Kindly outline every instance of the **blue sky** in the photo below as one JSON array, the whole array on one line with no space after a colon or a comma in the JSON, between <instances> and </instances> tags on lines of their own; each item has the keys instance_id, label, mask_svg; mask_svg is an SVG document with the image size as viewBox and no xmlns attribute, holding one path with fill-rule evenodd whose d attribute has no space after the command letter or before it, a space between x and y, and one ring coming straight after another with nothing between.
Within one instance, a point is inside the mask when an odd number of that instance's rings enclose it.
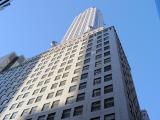
<instances>
[{"instance_id":1,"label":"blue sky","mask_svg":"<svg viewBox=\"0 0 160 120\"><path fill-rule=\"evenodd\" d=\"M160 114L159 110L160 98L160 87L159 89L160 81L159 76L160 72L159 68L160 55L158 52L160 52L160 18L159 20L154 0L91 0L25 0L13 0L11 6L0 12L0 57L12 51L16 51L19 55L22 54L27 57L31 57L43 51L48 49L52 40L60 41L67 29L71 23L74 17L87 8L93 6L99 8L102 12L107 26L112 26L113 24L116 28L132 69L132 73L140 104L141 108L146 108L150 116L151 120L158 120Z\"/></svg>"}]
</instances>

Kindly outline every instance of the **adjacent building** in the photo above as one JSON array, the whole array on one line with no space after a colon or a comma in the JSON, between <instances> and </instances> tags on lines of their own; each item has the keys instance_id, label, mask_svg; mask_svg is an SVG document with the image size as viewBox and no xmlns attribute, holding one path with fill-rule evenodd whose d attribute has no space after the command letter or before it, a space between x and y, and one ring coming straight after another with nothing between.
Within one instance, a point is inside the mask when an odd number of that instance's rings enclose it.
<instances>
[{"instance_id":1,"label":"adjacent building","mask_svg":"<svg viewBox=\"0 0 160 120\"><path fill-rule=\"evenodd\" d=\"M142 116L142 120L150 120L149 116L146 110L142 110L141 112Z\"/></svg>"},{"instance_id":2,"label":"adjacent building","mask_svg":"<svg viewBox=\"0 0 160 120\"><path fill-rule=\"evenodd\" d=\"M89 8L84 12L77 16L60 44L55 44L47 51L27 60L22 64L14 68L3 71L0 75L0 108L1 110L0 119L5 120L13 119L16 120L142 120L141 112L131 73L131 69L128 63L127 59L116 31L114 27L104 27L102 15L96 8Z\"/></svg>"},{"instance_id":3,"label":"adjacent building","mask_svg":"<svg viewBox=\"0 0 160 120\"><path fill-rule=\"evenodd\" d=\"M9 6L11 1L9 0L0 0L0 10L4 9L5 7Z\"/></svg>"}]
</instances>

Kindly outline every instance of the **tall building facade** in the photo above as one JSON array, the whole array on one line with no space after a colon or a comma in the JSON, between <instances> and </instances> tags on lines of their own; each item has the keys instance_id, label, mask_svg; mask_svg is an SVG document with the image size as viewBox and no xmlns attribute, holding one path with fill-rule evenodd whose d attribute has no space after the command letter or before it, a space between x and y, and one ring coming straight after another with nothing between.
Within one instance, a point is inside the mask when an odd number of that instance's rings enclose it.
<instances>
[{"instance_id":1,"label":"tall building facade","mask_svg":"<svg viewBox=\"0 0 160 120\"><path fill-rule=\"evenodd\" d=\"M92 21L92 29L88 29L89 22L86 27L82 20L76 18L64 38L64 41L59 44L53 46L49 50L26 61L21 65L5 71L0 74L0 108L1 110L0 119L5 120L56 120L129 120L141 120L141 112L131 74L131 70L121 44L116 31L113 26L107 28L103 27L102 17L96 8L90 8L85 11L81 17L86 15L86 20ZM87 28L84 31L80 32L77 27L78 24ZM74 34L74 30L81 33L74 35L70 38L70 34ZM102 21L99 24L95 23L97 21ZM90 20L90 16L95 16Z\"/></svg>"},{"instance_id":2,"label":"tall building facade","mask_svg":"<svg viewBox=\"0 0 160 120\"><path fill-rule=\"evenodd\" d=\"M160 0L155 0L156 2L157 9L159 17L160 17Z\"/></svg>"},{"instance_id":3,"label":"tall building facade","mask_svg":"<svg viewBox=\"0 0 160 120\"><path fill-rule=\"evenodd\" d=\"M10 5L10 0L0 0L0 10L2 10L6 7Z\"/></svg>"}]
</instances>

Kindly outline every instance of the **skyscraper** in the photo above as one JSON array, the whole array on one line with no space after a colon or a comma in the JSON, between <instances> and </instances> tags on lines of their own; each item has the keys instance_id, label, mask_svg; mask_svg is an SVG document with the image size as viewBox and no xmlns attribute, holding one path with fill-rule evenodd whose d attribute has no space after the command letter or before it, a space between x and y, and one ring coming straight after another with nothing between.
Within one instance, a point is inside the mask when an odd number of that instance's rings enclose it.
<instances>
[{"instance_id":1,"label":"skyscraper","mask_svg":"<svg viewBox=\"0 0 160 120\"><path fill-rule=\"evenodd\" d=\"M104 26L102 16L99 10L95 8L90 8L75 18L75 19L61 43L53 46L47 51L27 60L21 65L9 70L3 71L0 75L0 104L1 104L0 108L1 112L0 119L5 120L11 119L20 120L18 119L27 120L92 120L141 120L141 112L131 74L131 70L116 31L113 26L106 28Z\"/></svg>"},{"instance_id":2,"label":"skyscraper","mask_svg":"<svg viewBox=\"0 0 160 120\"><path fill-rule=\"evenodd\" d=\"M157 9L159 17L160 17L160 0L155 0L156 2Z\"/></svg>"},{"instance_id":3,"label":"skyscraper","mask_svg":"<svg viewBox=\"0 0 160 120\"><path fill-rule=\"evenodd\" d=\"M10 5L10 0L0 0L0 10L1 10Z\"/></svg>"}]
</instances>

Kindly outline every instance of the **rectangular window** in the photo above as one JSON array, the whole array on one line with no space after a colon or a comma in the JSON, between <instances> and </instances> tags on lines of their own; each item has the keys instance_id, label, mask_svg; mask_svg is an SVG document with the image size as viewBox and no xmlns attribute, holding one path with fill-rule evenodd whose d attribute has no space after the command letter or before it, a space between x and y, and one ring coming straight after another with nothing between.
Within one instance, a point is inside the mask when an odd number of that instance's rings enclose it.
<instances>
[{"instance_id":1,"label":"rectangular window","mask_svg":"<svg viewBox=\"0 0 160 120\"><path fill-rule=\"evenodd\" d=\"M75 99L74 100L74 96L71 96L66 99L66 103L64 104L69 104L73 103Z\"/></svg>"},{"instance_id":2,"label":"rectangular window","mask_svg":"<svg viewBox=\"0 0 160 120\"><path fill-rule=\"evenodd\" d=\"M76 108L75 106L73 116L76 116L84 114L83 113L83 105L77 107Z\"/></svg>"},{"instance_id":3,"label":"rectangular window","mask_svg":"<svg viewBox=\"0 0 160 120\"><path fill-rule=\"evenodd\" d=\"M98 54L100 55L96 55L95 59L98 60L96 59L101 59L102 58L102 54Z\"/></svg>"},{"instance_id":4,"label":"rectangular window","mask_svg":"<svg viewBox=\"0 0 160 120\"><path fill-rule=\"evenodd\" d=\"M69 73L69 72L65 73L64 73L62 77L63 78L68 77Z\"/></svg>"},{"instance_id":5,"label":"rectangular window","mask_svg":"<svg viewBox=\"0 0 160 120\"><path fill-rule=\"evenodd\" d=\"M33 103L35 99L36 98L32 98L31 100L30 98L27 104L28 105Z\"/></svg>"},{"instance_id":6,"label":"rectangular window","mask_svg":"<svg viewBox=\"0 0 160 120\"><path fill-rule=\"evenodd\" d=\"M101 95L101 88L97 88L99 89L94 89L92 95L92 97L96 97Z\"/></svg>"},{"instance_id":7,"label":"rectangular window","mask_svg":"<svg viewBox=\"0 0 160 120\"><path fill-rule=\"evenodd\" d=\"M89 58L85 60L84 59L84 64L86 64L90 62L90 58Z\"/></svg>"},{"instance_id":8,"label":"rectangular window","mask_svg":"<svg viewBox=\"0 0 160 120\"><path fill-rule=\"evenodd\" d=\"M62 117L61 116L62 119L67 118L69 118L71 115L71 109L65 109L67 110L63 110Z\"/></svg>"},{"instance_id":9,"label":"rectangular window","mask_svg":"<svg viewBox=\"0 0 160 120\"><path fill-rule=\"evenodd\" d=\"M55 81L60 79L61 77L61 75L59 75L55 77Z\"/></svg>"},{"instance_id":10,"label":"rectangular window","mask_svg":"<svg viewBox=\"0 0 160 120\"><path fill-rule=\"evenodd\" d=\"M112 74L107 74L109 75L105 75L104 78L104 82L106 82L112 80Z\"/></svg>"},{"instance_id":11,"label":"rectangular window","mask_svg":"<svg viewBox=\"0 0 160 120\"><path fill-rule=\"evenodd\" d=\"M114 98L112 97L110 98L108 98L104 100L104 108L109 108L114 106Z\"/></svg>"},{"instance_id":12,"label":"rectangular window","mask_svg":"<svg viewBox=\"0 0 160 120\"><path fill-rule=\"evenodd\" d=\"M58 96L62 95L63 89L62 90L58 90L56 94L56 96Z\"/></svg>"},{"instance_id":13,"label":"rectangular window","mask_svg":"<svg viewBox=\"0 0 160 120\"><path fill-rule=\"evenodd\" d=\"M75 82L79 80L79 76L75 76L77 77L73 77L71 82Z\"/></svg>"},{"instance_id":14,"label":"rectangular window","mask_svg":"<svg viewBox=\"0 0 160 120\"><path fill-rule=\"evenodd\" d=\"M29 114L30 109L28 108L29 109L24 109L21 115L21 116L25 116Z\"/></svg>"},{"instance_id":15,"label":"rectangular window","mask_svg":"<svg viewBox=\"0 0 160 120\"><path fill-rule=\"evenodd\" d=\"M61 80L59 87L64 86L66 82L66 80L62 81Z\"/></svg>"},{"instance_id":16,"label":"rectangular window","mask_svg":"<svg viewBox=\"0 0 160 120\"><path fill-rule=\"evenodd\" d=\"M101 77L97 78L95 78L93 84L93 85L97 85L101 83Z\"/></svg>"},{"instance_id":17,"label":"rectangular window","mask_svg":"<svg viewBox=\"0 0 160 120\"><path fill-rule=\"evenodd\" d=\"M104 49L105 50L109 50L110 47L109 46L105 46Z\"/></svg>"},{"instance_id":18,"label":"rectangular window","mask_svg":"<svg viewBox=\"0 0 160 120\"><path fill-rule=\"evenodd\" d=\"M82 101L85 99L85 93L81 93L77 95L77 99L76 100L77 102Z\"/></svg>"},{"instance_id":19,"label":"rectangular window","mask_svg":"<svg viewBox=\"0 0 160 120\"><path fill-rule=\"evenodd\" d=\"M48 113L47 120L55 120L55 117L56 113L50 113L49 115Z\"/></svg>"},{"instance_id":20,"label":"rectangular window","mask_svg":"<svg viewBox=\"0 0 160 120\"><path fill-rule=\"evenodd\" d=\"M111 65L106 66L104 68L104 72L110 71L111 69Z\"/></svg>"},{"instance_id":21,"label":"rectangular window","mask_svg":"<svg viewBox=\"0 0 160 120\"><path fill-rule=\"evenodd\" d=\"M72 92L76 90L77 86L78 85L73 85L75 86L71 86L69 89L69 92Z\"/></svg>"},{"instance_id":22,"label":"rectangular window","mask_svg":"<svg viewBox=\"0 0 160 120\"><path fill-rule=\"evenodd\" d=\"M43 87L40 91L40 93L44 92L47 88L48 87Z\"/></svg>"},{"instance_id":23,"label":"rectangular window","mask_svg":"<svg viewBox=\"0 0 160 120\"><path fill-rule=\"evenodd\" d=\"M30 113L31 114L36 113L38 107L36 106L34 107L32 107Z\"/></svg>"},{"instance_id":24,"label":"rectangular window","mask_svg":"<svg viewBox=\"0 0 160 120\"><path fill-rule=\"evenodd\" d=\"M54 94L54 92L52 92L48 94L47 99L53 98Z\"/></svg>"},{"instance_id":25,"label":"rectangular window","mask_svg":"<svg viewBox=\"0 0 160 120\"><path fill-rule=\"evenodd\" d=\"M104 53L104 57L108 56L109 54L110 56L110 51L108 51Z\"/></svg>"},{"instance_id":26,"label":"rectangular window","mask_svg":"<svg viewBox=\"0 0 160 120\"><path fill-rule=\"evenodd\" d=\"M94 72L94 76L95 75L101 74L101 67L100 69L96 69Z\"/></svg>"},{"instance_id":27,"label":"rectangular window","mask_svg":"<svg viewBox=\"0 0 160 120\"><path fill-rule=\"evenodd\" d=\"M42 97L43 96L39 96L37 97L35 102L37 102L41 101Z\"/></svg>"},{"instance_id":28,"label":"rectangular window","mask_svg":"<svg viewBox=\"0 0 160 120\"><path fill-rule=\"evenodd\" d=\"M104 94L106 94L112 92L113 92L113 85L107 85L109 86L105 86L104 89Z\"/></svg>"},{"instance_id":29,"label":"rectangular window","mask_svg":"<svg viewBox=\"0 0 160 120\"><path fill-rule=\"evenodd\" d=\"M10 119L15 119L18 113L19 112L15 112L11 115Z\"/></svg>"},{"instance_id":30,"label":"rectangular window","mask_svg":"<svg viewBox=\"0 0 160 120\"><path fill-rule=\"evenodd\" d=\"M58 83L54 83L53 85L52 83L51 89L55 89L57 87Z\"/></svg>"},{"instance_id":31,"label":"rectangular window","mask_svg":"<svg viewBox=\"0 0 160 120\"><path fill-rule=\"evenodd\" d=\"M45 115L41 115L43 116L39 116L38 119L39 120L45 120Z\"/></svg>"},{"instance_id":32,"label":"rectangular window","mask_svg":"<svg viewBox=\"0 0 160 120\"><path fill-rule=\"evenodd\" d=\"M49 109L50 105L50 103L47 103L43 105L42 111L45 111Z\"/></svg>"},{"instance_id":33,"label":"rectangular window","mask_svg":"<svg viewBox=\"0 0 160 120\"><path fill-rule=\"evenodd\" d=\"M82 68L79 68L74 70L74 74L79 73L80 73L81 69Z\"/></svg>"},{"instance_id":34,"label":"rectangular window","mask_svg":"<svg viewBox=\"0 0 160 120\"><path fill-rule=\"evenodd\" d=\"M105 59L104 60L104 64L111 62L111 58L110 57Z\"/></svg>"},{"instance_id":35,"label":"rectangular window","mask_svg":"<svg viewBox=\"0 0 160 120\"><path fill-rule=\"evenodd\" d=\"M88 73L85 73L81 75L81 80L86 79L88 77Z\"/></svg>"},{"instance_id":36,"label":"rectangular window","mask_svg":"<svg viewBox=\"0 0 160 120\"><path fill-rule=\"evenodd\" d=\"M89 65L87 65L83 67L83 71L89 70Z\"/></svg>"},{"instance_id":37,"label":"rectangular window","mask_svg":"<svg viewBox=\"0 0 160 120\"><path fill-rule=\"evenodd\" d=\"M96 118L92 118L89 120L100 120L100 117L94 117Z\"/></svg>"},{"instance_id":38,"label":"rectangular window","mask_svg":"<svg viewBox=\"0 0 160 120\"><path fill-rule=\"evenodd\" d=\"M81 90L86 88L87 82L82 82L84 83L80 83L79 88L79 90Z\"/></svg>"},{"instance_id":39,"label":"rectangular window","mask_svg":"<svg viewBox=\"0 0 160 120\"><path fill-rule=\"evenodd\" d=\"M22 106L24 102L25 101L23 101L19 103L17 107L18 108Z\"/></svg>"},{"instance_id":40,"label":"rectangular window","mask_svg":"<svg viewBox=\"0 0 160 120\"><path fill-rule=\"evenodd\" d=\"M101 101L95 101L97 102L93 102L91 106L91 112L93 112L101 109Z\"/></svg>"},{"instance_id":41,"label":"rectangular window","mask_svg":"<svg viewBox=\"0 0 160 120\"><path fill-rule=\"evenodd\" d=\"M98 67L102 65L102 61L98 61L95 63L95 67Z\"/></svg>"},{"instance_id":42,"label":"rectangular window","mask_svg":"<svg viewBox=\"0 0 160 120\"><path fill-rule=\"evenodd\" d=\"M58 107L60 100L57 100L53 102L51 108L55 108Z\"/></svg>"}]
</instances>

